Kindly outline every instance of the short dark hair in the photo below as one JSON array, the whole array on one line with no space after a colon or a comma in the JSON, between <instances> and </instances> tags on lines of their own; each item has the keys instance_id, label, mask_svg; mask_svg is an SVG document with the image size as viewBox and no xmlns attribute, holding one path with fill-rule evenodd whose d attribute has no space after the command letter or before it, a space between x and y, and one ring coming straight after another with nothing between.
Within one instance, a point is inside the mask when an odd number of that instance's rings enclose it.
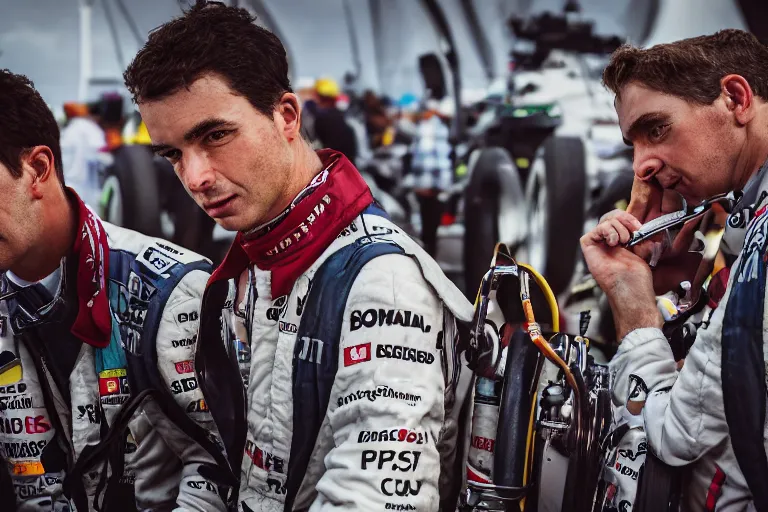
<instances>
[{"instance_id":1,"label":"short dark hair","mask_svg":"<svg viewBox=\"0 0 768 512\"><path fill-rule=\"evenodd\" d=\"M203 75L209 73L219 74L235 92L243 96L260 112L271 117L273 110L284 93L292 91L288 77L288 66L285 48L279 39L271 32L255 24L255 17L244 9L226 6L220 3L198 0L196 4L182 16L164 24L150 33L148 40L124 73L125 84L136 103L160 99L190 84Z\"/></svg>"},{"instance_id":2,"label":"short dark hair","mask_svg":"<svg viewBox=\"0 0 768 512\"><path fill-rule=\"evenodd\" d=\"M676 96L688 101L704 105L711 105L720 94L721 89L720 80L728 74L738 74L745 78L756 95L768 100L768 47L762 43L751 33L735 29L728 29L709 35L685 39L667 44L661 44L645 49L624 45L615 51L603 74L603 84L620 98L621 88L633 81L660 92Z\"/></svg>"},{"instance_id":3,"label":"short dark hair","mask_svg":"<svg viewBox=\"0 0 768 512\"><path fill-rule=\"evenodd\" d=\"M13 176L18 177L22 176L21 165L21 158L24 153L35 146L47 146L53 154L57 177L63 186L64 181L60 142L60 131L53 114L34 86L33 82L24 75L16 74L3 68L0 72L0 162L9 169Z\"/></svg>"}]
</instances>

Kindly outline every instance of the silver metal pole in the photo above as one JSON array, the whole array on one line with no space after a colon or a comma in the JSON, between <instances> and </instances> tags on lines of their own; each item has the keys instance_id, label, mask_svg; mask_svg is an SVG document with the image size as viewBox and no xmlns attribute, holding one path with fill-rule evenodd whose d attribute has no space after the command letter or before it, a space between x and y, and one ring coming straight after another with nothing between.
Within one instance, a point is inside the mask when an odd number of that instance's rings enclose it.
<instances>
[{"instance_id":1,"label":"silver metal pole","mask_svg":"<svg viewBox=\"0 0 768 512\"><path fill-rule=\"evenodd\" d=\"M79 11L79 39L80 61L79 77L78 100L83 103L88 100L88 91L89 85L92 75L92 10L95 0L80 0Z\"/></svg>"}]
</instances>

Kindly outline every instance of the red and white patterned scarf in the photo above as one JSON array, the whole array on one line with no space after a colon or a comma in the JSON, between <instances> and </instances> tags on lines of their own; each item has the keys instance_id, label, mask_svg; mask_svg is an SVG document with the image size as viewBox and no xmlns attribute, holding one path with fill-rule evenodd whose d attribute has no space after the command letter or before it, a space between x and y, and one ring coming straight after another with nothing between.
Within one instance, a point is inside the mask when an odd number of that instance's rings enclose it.
<instances>
[{"instance_id":1,"label":"red and white patterned scarf","mask_svg":"<svg viewBox=\"0 0 768 512\"><path fill-rule=\"evenodd\" d=\"M72 334L84 342L98 348L104 348L109 345L112 325L108 297L107 281L109 258L109 251L106 232L98 216L90 210L72 189L68 189L68 193L76 202L78 209L78 227L73 249L73 254L77 261L78 266L76 287L79 305L78 314L71 329Z\"/></svg>"}]
</instances>

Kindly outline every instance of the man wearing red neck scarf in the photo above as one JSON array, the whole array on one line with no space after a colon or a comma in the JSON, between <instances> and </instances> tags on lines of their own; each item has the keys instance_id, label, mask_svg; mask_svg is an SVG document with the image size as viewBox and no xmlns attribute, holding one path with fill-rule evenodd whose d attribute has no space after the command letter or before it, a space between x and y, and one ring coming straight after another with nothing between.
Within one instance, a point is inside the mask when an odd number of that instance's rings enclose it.
<instances>
[{"instance_id":1,"label":"man wearing red neck scarf","mask_svg":"<svg viewBox=\"0 0 768 512\"><path fill-rule=\"evenodd\" d=\"M27 77L0 70L0 355L0 511L227 509L218 492L224 488L205 477L206 469L220 464L220 449L209 439L208 430L214 428L193 372L194 348L200 299L210 272L210 262L181 248L103 222L64 183L58 127L52 114Z\"/></svg>"},{"instance_id":2,"label":"man wearing red neck scarf","mask_svg":"<svg viewBox=\"0 0 768 512\"><path fill-rule=\"evenodd\" d=\"M461 475L453 471L458 426L455 419L470 376L461 373L456 350L456 320L471 320L472 307L421 247L387 219L374 204L371 192L350 160L331 150L314 151L300 134L301 106L289 83L285 50L277 37L257 25L246 10L200 1L189 12L155 30L124 75L150 134L156 153L168 159L191 196L220 226L238 233L227 256L210 280L203 303L196 369L229 461L228 468L241 474L238 508L243 511L322 510L446 510L455 508ZM371 245L387 246L389 253L367 261L351 279L348 274L360 247ZM329 275L324 263L342 264L337 275ZM330 292L349 283L348 293ZM321 326L303 336L310 323ZM330 333L329 325L338 325L340 332Z\"/></svg>"}]
</instances>

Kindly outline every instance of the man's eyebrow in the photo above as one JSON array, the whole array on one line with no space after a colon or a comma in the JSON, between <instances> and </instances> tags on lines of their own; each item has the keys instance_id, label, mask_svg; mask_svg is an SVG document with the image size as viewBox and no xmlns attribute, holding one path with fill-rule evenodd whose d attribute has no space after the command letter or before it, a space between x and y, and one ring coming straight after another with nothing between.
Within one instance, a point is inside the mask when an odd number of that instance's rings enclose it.
<instances>
[{"instance_id":1,"label":"man's eyebrow","mask_svg":"<svg viewBox=\"0 0 768 512\"><path fill-rule=\"evenodd\" d=\"M231 123L225 120L217 118L209 118L198 123L185 133L184 138L185 142L191 142L201 137L211 130L215 128L231 125ZM174 149L171 145L162 144L151 144L150 149L156 154L163 151Z\"/></svg>"},{"instance_id":2,"label":"man's eyebrow","mask_svg":"<svg viewBox=\"0 0 768 512\"><path fill-rule=\"evenodd\" d=\"M631 124L624 138L624 142L628 145L632 146L632 141L636 139L639 135L644 135L657 125L665 123L669 121L669 115L662 112L651 112L642 115Z\"/></svg>"},{"instance_id":3,"label":"man's eyebrow","mask_svg":"<svg viewBox=\"0 0 768 512\"><path fill-rule=\"evenodd\" d=\"M219 118L209 118L198 123L185 133L184 138L185 142L191 142L203 136L207 132L215 128L218 128L232 123Z\"/></svg>"},{"instance_id":4,"label":"man's eyebrow","mask_svg":"<svg viewBox=\"0 0 768 512\"><path fill-rule=\"evenodd\" d=\"M160 152L165 151L169 149L173 149L169 145L165 144L151 144L150 146L150 150L155 154L159 154Z\"/></svg>"}]
</instances>

